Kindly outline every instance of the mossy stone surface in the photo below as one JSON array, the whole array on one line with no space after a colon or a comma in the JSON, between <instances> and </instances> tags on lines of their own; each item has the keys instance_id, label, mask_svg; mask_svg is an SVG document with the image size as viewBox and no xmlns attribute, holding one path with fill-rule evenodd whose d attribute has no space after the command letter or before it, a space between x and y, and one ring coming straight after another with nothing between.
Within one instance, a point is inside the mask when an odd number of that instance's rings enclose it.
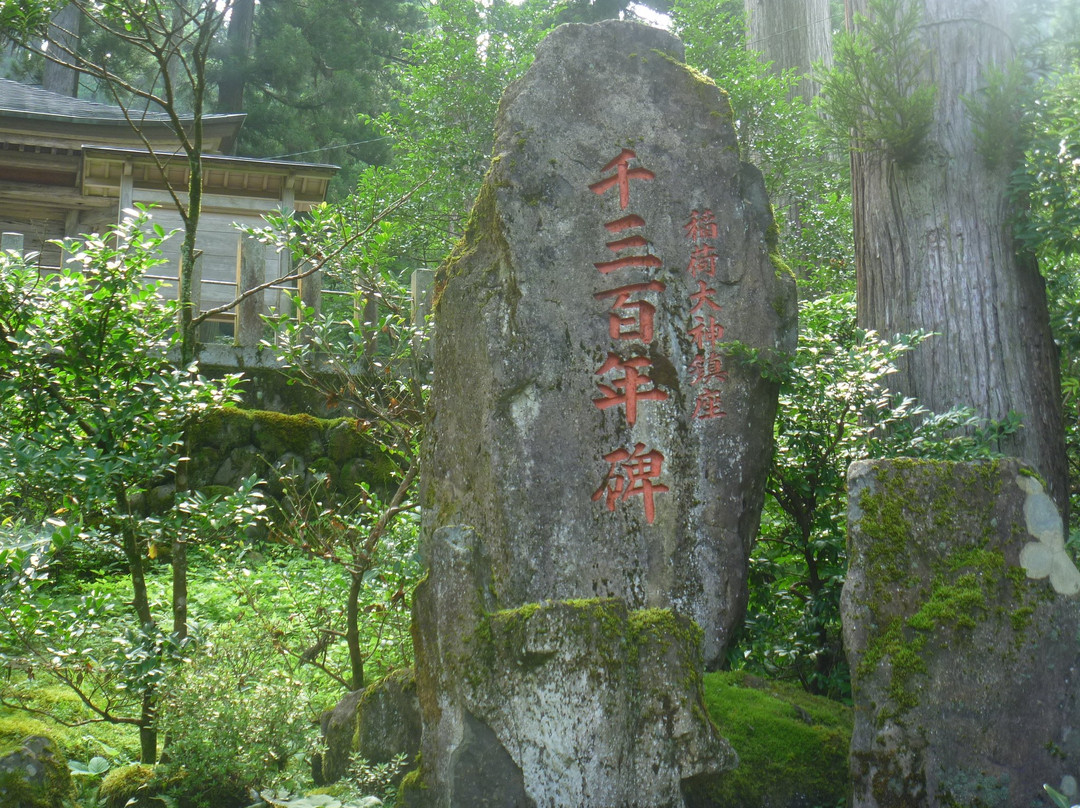
<instances>
[{"instance_id":1,"label":"mossy stone surface","mask_svg":"<svg viewBox=\"0 0 1080 808\"><path fill-rule=\"evenodd\" d=\"M1054 785L1080 774L1080 687L1074 672L1080 669L1080 610L1071 586L1076 569L1064 555L1060 518L1055 536L1043 506L1049 501L1039 484L1017 460L972 464L898 460L855 463L849 472L849 569L842 598L845 645L851 670L856 719L851 754L854 808L910 805L1009 808L1040 802L1044 781ZM1025 549L1034 546L1054 564L1024 564Z\"/></svg>"},{"instance_id":2,"label":"mossy stone surface","mask_svg":"<svg viewBox=\"0 0 1080 808\"><path fill-rule=\"evenodd\" d=\"M359 485L366 484L381 497L389 498L396 489L401 470L394 458L382 450L360 420L352 418L320 419L306 414L294 415L229 407L208 412L192 427L192 445L189 478L192 486L205 492L210 485L223 486L232 490L243 480L254 475L267 481L270 494L275 499L306 494L319 477L323 480L319 495L327 500L324 504L348 507L350 502L364 495Z\"/></svg>"},{"instance_id":3,"label":"mossy stone surface","mask_svg":"<svg viewBox=\"0 0 1080 808\"><path fill-rule=\"evenodd\" d=\"M18 748L0 757L0 805L16 808L60 808L71 795L71 774L66 760L53 740L45 736L35 735L24 739Z\"/></svg>"},{"instance_id":4,"label":"mossy stone surface","mask_svg":"<svg viewBox=\"0 0 1080 808\"><path fill-rule=\"evenodd\" d=\"M99 799L103 801L106 808L124 808L135 795L138 790L154 779L154 767L137 764L127 766L115 768L109 771L103 779L99 791Z\"/></svg>"},{"instance_id":5,"label":"mossy stone surface","mask_svg":"<svg viewBox=\"0 0 1080 808\"><path fill-rule=\"evenodd\" d=\"M428 575L416 591L414 629L417 642L417 689L424 725L420 772L411 783L428 788L422 795L413 788L405 804L433 808L473 805L576 806L583 808L641 804L656 808L682 808L684 783L708 778L734 765L735 757L708 718L701 693L701 629L690 619L666 609L630 610L620 598L552 600L500 610L492 597L490 573L474 530L446 526L434 536L431 562L441 576Z\"/></svg>"}]
</instances>

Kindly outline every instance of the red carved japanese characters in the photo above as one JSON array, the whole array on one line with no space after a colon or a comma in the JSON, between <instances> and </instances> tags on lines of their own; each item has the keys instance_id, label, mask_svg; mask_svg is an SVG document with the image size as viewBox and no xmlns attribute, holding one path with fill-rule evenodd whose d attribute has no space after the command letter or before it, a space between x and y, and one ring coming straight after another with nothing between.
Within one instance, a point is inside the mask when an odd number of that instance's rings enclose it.
<instances>
[{"instance_id":1,"label":"red carved japanese characters","mask_svg":"<svg viewBox=\"0 0 1080 808\"><path fill-rule=\"evenodd\" d=\"M614 174L588 186L594 193L601 195L611 188L617 186L619 190L619 197L620 209L625 210L629 204L629 180L652 180L656 177L653 172L642 167L629 168L629 161L636 158L636 154L633 150L624 148L617 157L601 169L605 172L615 169Z\"/></svg>"},{"instance_id":2,"label":"red carved japanese characters","mask_svg":"<svg viewBox=\"0 0 1080 808\"><path fill-rule=\"evenodd\" d=\"M600 292L593 296L598 300L615 297L615 302L610 305L609 322L609 336L615 340L639 340L646 344L652 343L654 328L655 306L644 300L631 300L632 296L642 294L648 291L663 292L666 287L661 281L649 281Z\"/></svg>"},{"instance_id":3,"label":"red carved japanese characters","mask_svg":"<svg viewBox=\"0 0 1080 808\"><path fill-rule=\"evenodd\" d=\"M694 315L692 327L688 329L688 333L692 336L699 351L704 350L719 343L725 332L725 327L711 315L699 315Z\"/></svg>"},{"instance_id":4,"label":"red carved japanese characters","mask_svg":"<svg viewBox=\"0 0 1080 808\"><path fill-rule=\"evenodd\" d=\"M707 357L703 354L697 354L691 362L690 369L690 381L693 386L705 385L711 381L722 382L727 380L727 373L723 368L722 356L716 355Z\"/></svg>"},{"instance_id":5,"label":"red carved japanese characters","mask_svg":"<svg viewBox=\"0 0 1080 808\"><path fill-rule=\"evenodd\" d=\"M659 482L664 458L661 452L637 442L633 451L623 448L616 449L602 456L609 464L609 470L603 484L593 495L593 501L604 500L609 511L614 511L617 503L631 496L641 496L647 523L653 524L655 516L654 493L669 491L668 487ZM627 423L632 426L637 422L638 402L667 400L669 393L658 388L648 374L650 359L640 355L625 359L610 351L606 360L595 373L603 379L597 383L601 396L592 401L599 410L623 407ZM656 280L648 280L598 292L594 296L599 302L609 301L608 332L611 339L620 342L639 342L647 347L653 341L657 308L646 296L665 292L665 284ZM619 237L606 242L606 248L619 257L594 263L595 268L603 275L632 269L647 270L661 268L662 260L651 252L651 244L643 234L626 232L645 227L644 217L631 213L603 224L608 233ZM602 169L602 173L615 172L588 187L599 196L615 187L619 188L619 210L626 210L630 203L630 180L652 181L656 174L643 167L629 165L638 158L633 150L625 149Z\"/></svg>"},{"instance_id":6,"label":"red carved japanese characters","mask_svg":"<svg viewBox=\"0 0 1080 808\"><path fill-rule=\"evenodd\" d=\"M711 245L707 244L701 244L693 248L688 266L688 272L696 278L700 275L704 275L715 276L717 256L715 248Z\"/></svg>"},{"instance_id":7,"label":"red carved japanese characters","mask_svg":"<svg viewBox=\"0 0 1080 808\"><path fill-rule=\"evenodd\" d=\"M691 385L697 389L693 417L697 419L712 419L726 416L719 387L727 378L717 347L725 333L725 326L716 318L723 307L715 300L716 292L702 276L715 277L717 254L713 241L718 237L718 227L712 209L693 210L684 228L685 236L691 247L687 272L696 280L697 290L689 295L691 323L687 331L693 340L698 352L691 361L689 368Z\"/></svg>"},{"instance_id":8,"label":"red carved japanese characters","mask_svg":"<svg viewBox=\"0 0 1080 808\"><path fill-rule=\"evenodd\" d=\"M722 408L720 391L715 389L707 388L697 396L695 403L695 409L693 414L695 418L706 419L722 417L726 415Z\"/></svg>"},{"instance_id":9,"label":"red carved japanese characters","mask_svg":"<svg viewBox=\"0 0 1080 808\"><path fill-rule=\"evenodd\" d=\"M617 502L632 496L641 496L647 523L653 524L655 517L654 493L665 492L669 490L667 486L656 482L661 476L664 456L657 450L646 451L644 443L636 443L633 453L623 448L605 454L603 459L611 465L602 486L592 495L593 502L604 498L608 511L614 511Z\"/></svg>"},{"instance_id":10,"label":"red carved japanese characters","mask_svg":"<svg viewBox=\"0 0 1080 808\"><path fill-rule=\"evenodd\" d=\"M609 354L607 361L596 371L597 375L603 375L612 371L620 371L625 375L612 379L611 386L601 383L597 384L604 397L594 400L594 405L601 409L606 409L612 406L625 406L627 423L633 425L637 420L637 402L641 400L665 400L669 397L667 393L654 387L647 389L654 382L640 370L649 366L651 361L646 357L634 357L625 361L615 354Z\"/></svg>"},{"instance_id":11,"label":"red carved japanese characters","mask_svg":"<svg viewBox=\"0 0 1080 808\"><path fill-rule=\"evenodd\" d=\"M718 237L718 230L714 215L711 209L701 211L695 210L691 212L690 221L683 227L688 240L695 244L701 243Z\"/></svg>"}]
</instances>

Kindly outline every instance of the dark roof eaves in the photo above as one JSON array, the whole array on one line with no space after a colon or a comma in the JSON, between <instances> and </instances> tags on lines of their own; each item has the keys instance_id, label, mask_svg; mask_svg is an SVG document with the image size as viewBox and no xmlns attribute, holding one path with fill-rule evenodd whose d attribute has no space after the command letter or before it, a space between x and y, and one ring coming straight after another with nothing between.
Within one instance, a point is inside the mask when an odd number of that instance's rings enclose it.
<instances>
[{"instance_id":1,"label":"dark roof eaves","mask_svg":"<svg viewBox=\"0 0 1080 808\"><path fill-rule=\"evenodd\" d=\"M99 126L129 125L129 121L123 117L114 117L66 115L0 108L0 118L15 118L73 124L85 124ZM211 123L229 124L243 121L246 113L220 113L201 116L204 124ZM168 117L158 117L161 113L155 113L153 117L133 116L130 122L140 126L160 126L169 127L171 123ZM193 122L194 118L184 117L179 120L185 124Z\"/></svg>"},{"instance_id":2,"label":"dark roof eaves","mask_svg":"<svg viewBox=\"0 0 1080 808\"><path fill-rule=\"evenodd\" d=\"M201 157L204 163L226 163L231 162L243 165L260 165L287 170L300 170L326 174L336 173L341 167L333 164L311 163L266 159L228 155L210 154L205 154ZM146 157L150 156L148 152L141 149L117 147L109 147L87 144L82 147L83 153L88 157L97 154L104 156L113 155L118 156L139 156Z\"/></svg>"}]
</instances>

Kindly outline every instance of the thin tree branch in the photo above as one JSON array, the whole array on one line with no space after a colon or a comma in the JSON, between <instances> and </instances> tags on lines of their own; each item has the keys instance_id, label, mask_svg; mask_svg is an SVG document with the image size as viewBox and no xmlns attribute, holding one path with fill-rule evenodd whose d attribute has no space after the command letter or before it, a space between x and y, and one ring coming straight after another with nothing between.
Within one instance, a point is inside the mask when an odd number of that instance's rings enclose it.
<instances>
[{"instance_id":1,"label":"thin tree branch","mask_svg":"<svg viewBox=\"0 0 1080 808\"><path fill-rule=\"evenodd\" d=\"M305 278L319 271L328 263L369 232L382 220L407 202L435 173L432 173L415 185L409 191L380 213L362 230L350 237L321 260L300 272L294 272L257 285L235 297L232 301L203 312L198 316L192 318L192 327L196 327L209 318L232 309L252 296L276 285Z\"/></svg>"}]
</instances>

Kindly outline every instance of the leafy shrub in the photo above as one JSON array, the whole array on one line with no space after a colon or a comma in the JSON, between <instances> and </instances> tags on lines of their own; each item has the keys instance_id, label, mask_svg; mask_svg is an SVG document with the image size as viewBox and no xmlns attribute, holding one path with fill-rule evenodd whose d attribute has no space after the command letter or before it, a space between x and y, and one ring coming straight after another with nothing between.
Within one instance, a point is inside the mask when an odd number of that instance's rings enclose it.
<instances>
[{"instance_id":1,"label":"leafy shrub","mask_svg":"<svg viewBox=\"0 0 1080 808\"><path fill-rule=\"evenodd\" d=\"M923 75L929 65L929 51L920 40L921 4L894 0L869 0L869 16L856 15L856 33L839 33L834 46L835 66L821 76L823 87L819 102L824 125L842 147L846 147L853 134L855 149L880 149L901 166L918 160L933 122L937 88L924 82Z\"/></svg>"},{"instance_id":2,"label":"leafy shrub","mask_svg":"<svg viewBox=\"0 0 1080 808\"><path fill-rule=\"evenodd\" d=\"M257 787L284 775L288 765L309 748L312 717L307 709L309 693L306 686L280 665L281 658L268 643L235 625L218 627L206 637L201 653L187 664L171 671L163 684L160 726L166 737L160 768L166 778L182 772L185 777L168 789L181 808L225 808L250 804L249 793Z\"/></svg>"}]
</instances>

